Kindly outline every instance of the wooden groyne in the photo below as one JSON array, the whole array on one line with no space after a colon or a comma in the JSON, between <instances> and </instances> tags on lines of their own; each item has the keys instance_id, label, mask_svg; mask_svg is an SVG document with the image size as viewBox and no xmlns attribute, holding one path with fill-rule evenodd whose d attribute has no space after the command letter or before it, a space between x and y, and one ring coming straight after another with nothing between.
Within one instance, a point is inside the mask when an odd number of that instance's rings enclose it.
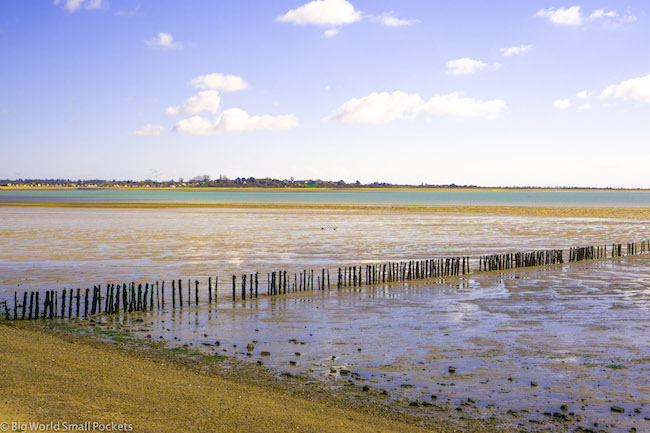
<instances>
[{"instance_id":1,"label":"wooden groyne","mask_svg":"<svg viewBox=\"0 0 650 433\"><path fill-rule=\"evenodd\" d=\"M479 256L473 273L468 256L393 262L342 267L334 269L308 270L292 273L282 270L269 272L266 276L266 296L279 296L298 292L321 291L429 279L440 279L474 273L496 271L537 266L547 266L565 263L565 252L560 249L544 250ZM83 318L103 314L108 315L181 308L201 305L200 281L179 279L168 282L166 295L165 281L150 283L109 283L84 289L71 289L23 292L20 297L17 292L13 292L13 309L9 307L12 299L0 301L0 308L4 309L4 317L8 320L23 320L69 318ZM636 243L618 244L574 247L569 249L566 262L575 262L637 255L650 252L650 239ZM264 287L260 287L260 274L256 272L232 277L232 301L258 298ZM219 278L207 277L207 304L216 304Z\"/></svg>"}]
</instances>

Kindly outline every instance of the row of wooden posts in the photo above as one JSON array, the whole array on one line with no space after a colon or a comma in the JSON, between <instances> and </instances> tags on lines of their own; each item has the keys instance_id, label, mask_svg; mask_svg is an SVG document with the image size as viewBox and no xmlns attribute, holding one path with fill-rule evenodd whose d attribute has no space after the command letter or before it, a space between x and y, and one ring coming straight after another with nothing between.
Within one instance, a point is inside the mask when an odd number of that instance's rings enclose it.
<instances>
[{"instance_id":1,"label":"row of wooden posts","mask_svg":"<svg viewBox=\"0 0 650 433\"><path fill-rule=\"evenodd\" d=\"M6 300L0 302L4 307L6 320L87 317L98 314L114 314L165 309L170 300L165 295L165 281L148 284L125 283L106 285L103 294L101 284L91 288L56 291L49 290L43 293L36 291L22 293L22 303L15 291L14 295L14 307L12 312ZM457 276L471 273L469 256L449 258L394 262L362 266L342 267L337 269L334 284L337 289L378 284ZM320 273L309 270L291 274L286 271L274 271L267 274L266 295L273 296L308 291L332 289L330 269L322 269ZM479 256L477 271L493 271L534 266L551 265L564 263L563 250L543 250L537 251ZM171 308L195 305L199 306L199 280L188 280L185 288L181 279L171 281ZM568 262L624 256L622 244L612 244L610 249L607 245L569 248ZM232 301L259 298L259 273L241 275L239 283L236 276L232 275ZM625 257L650 252L650 240L645 240L639 243L627 243ZM218 277L208 277L208 304L217 303Z\"/></svg>"}]
</instances>

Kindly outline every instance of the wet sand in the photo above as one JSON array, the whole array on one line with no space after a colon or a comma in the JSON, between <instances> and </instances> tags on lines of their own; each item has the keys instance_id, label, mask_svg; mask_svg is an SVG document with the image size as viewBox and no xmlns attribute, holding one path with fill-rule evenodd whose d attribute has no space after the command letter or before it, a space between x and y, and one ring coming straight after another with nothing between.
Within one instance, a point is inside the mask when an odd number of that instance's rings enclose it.
<instances>
[{"instance_id":1,"label":"wet sand","mask_svg":"<svg viewBox=\"0 0 650 433\"><path fill-rule=\"evenodd\" d=\"M326 399L293 389L299 382L281 388L264 382L249 370L236 381L221 374L225 371L218 358L196 360L191 357L162 350L155 344L140 346L122 344L117 346L65 331L40 330L33 326L15 326L0 325L0 395L0 422L24 421L53 422L63 421L71 423L91 422L132 424L135 432L332 432L446 432L457 431L453 424L440 420L424 429L411 420L396 420L378 413L372 404L354 404L354 399ZM481 422L471 421L463 424L472 431L482 432L497 431Z\"/></svg>"},{"instance_id":2,"label":"wet sand","mask_svg":"<svg viewBox=\"0 0 650 433\"><path fill-rule=\"evenodd\" d=\"M640 219L650 219L650 208L642 207L589 207L529 206L493 206L471 205L413 205L329 204L305 203L298 204L284 203L192 203L150 202L26 202L22 203L6 202L0 202L0 207L54 208L145 209L247 209L332 210L381 211L427 213L464 213L527 216L548 217L578 217L601 218Z\"/></svg>"},{"instance_id":3,"label":"wet sand","mask_svg":"<svg viewBox=\"0 0 650 433\"><path fill-rule=\"evenodd\" d=\"M227 355L253 364L260 361L278 373L301 374L324 383L336 390L353 384L386 391L409 401L429 402L423 413L432 416L442 407L451 420L461 416L495 417L498 426L509 427L513 422L530 430L556 423L556 427L590 428L597 424L609 431L649 428L650 358L648 308L650 301L650 267L647 254L636 257L489 273L437 281L380 285L361 289L347 289L225 303L216 307L207 305L174 310L105 317L105 330L165 341L180 350L195 350L208 356ZM613 406L621 407L624 413L611 412Z\"/></svg>"}]
</instances>

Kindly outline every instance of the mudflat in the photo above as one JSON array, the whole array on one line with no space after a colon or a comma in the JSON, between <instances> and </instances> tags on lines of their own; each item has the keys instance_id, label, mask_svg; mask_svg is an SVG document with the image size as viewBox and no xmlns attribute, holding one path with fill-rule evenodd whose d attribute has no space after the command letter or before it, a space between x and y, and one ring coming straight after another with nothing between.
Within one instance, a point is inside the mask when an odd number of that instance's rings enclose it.
<instances>
[{"instance_id":1,"label":"mudflat","mask_svg":"<svg viewBox=\"0 0 650 433\"><path fill-rule=\"evenodd\" d=\"M235 203L181 202L0 202L0 207L55 208L87 208L110 209L153 209L176 208L199 209L282 209L379 211L426 213L460 213L506 215L543 217L579 217L602 218L641 219L650 219L650 208L646 207L557 206L507 206L485 205L434 205L382 204L330 204L308 203Z\"/></svg>"},{"instance_id":2,"label":"mudflat","mask_svg":"<svg viewBox=\"0 0 650 433\"><path fill-rule=\"evenodd\" d=\"M313 432L337 431L352 432L399 432L454 431L453 426L446 427L442 421L439 427L422 427L375 413L370 409L353 409L297 396L277 388L241 383L212 374L209 369L189 367L180 361L157 356L154 351L141 352L105 347L100 343L41 331L33 326L0 326L0 396L0 417L2 422L26 421L79 423L83 422L120 423L132 424L133 431L172 432L186 431L203 432ZM492 431L477 424L471 431Z\"/></svg>"}]
</instances>

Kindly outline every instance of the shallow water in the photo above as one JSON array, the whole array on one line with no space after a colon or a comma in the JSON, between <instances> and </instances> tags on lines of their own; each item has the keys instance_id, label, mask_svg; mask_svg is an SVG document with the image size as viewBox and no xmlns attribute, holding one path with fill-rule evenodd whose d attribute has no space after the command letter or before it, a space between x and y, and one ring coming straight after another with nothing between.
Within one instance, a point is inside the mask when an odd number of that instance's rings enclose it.
<instances>
[{"instance_id":1,"label":"shallow water","mask_svg":"<svg viewBox=\"0 0 650 433\"><path fill-rule=\"evenodd\" d=\"M528 206L594 206L650 207L650 191L556 190L402 190L389 191L383 190L315 190L311 189L299 190L194 190L172 189L163 190L91 189L33 190L28 189L10 190L0 190L0 202L172 202L195 203L292 203L296 204L313 203L327 204L442 205L505 205Z\"/></svg>"},{"instance_id":2,"label":"shallow water","mask_svg":"<svg viewBox=\"0 0 650 433\"><path fill-rule=\"evenodd\" d=\"M204 289L209 275L227 283L232 276L260 272L260 279L266 282L265 272L280 270L296 271L392 261L466 255L474 257L484 254L558 248L614 242L639 241L648 237L650 221L606 219L538 217L497 215L417 213L337 210L159 209L74 209L1 207L0 213L0 295L13 291L92 287L96 284L132 282L142 283L183 278L199 279ZM221 284L222 296L228 296L228 284Z\"/></svg>"},{"instance_id":3,"label":"shallow water","mask_svg":"<svg viewBox=\"0 0 650 433\"><path fill-rule=\"evenodd\" d=\"M575 424L587 428L595 422L609 431L626 431L633 426L642 431L650 423L642 418L650 415L650 263L648 255L635 257L477 275L440 282L428 281L411 284L391 284L354 290L348 289L222 303L216 308L208 306L107 318L109 327L121 325L143 337L164 338L174 346L190 345L208 354L233 355L250 362L263 361L268 367L293 373L306 373L318 379L332 381L333 386L341 386L345 381L385 389L413 400L430 401L455 407L470 397L479 408L495 405L497 411L517 410L517 422L547 419L543 412L560 412L560 405L567 405ZM611 413L611 405L623 406L627 414ZM355 378L339 376L341 368L350 370ZM255 342L250 357L246 345ZM144 323L130 322L135 318L144 318ZM448 372L451 365L457 369L455 373Z\"/></svg>"},{"instance_id":4,"label":"shallow water","mask_svg":"<svg viewBox=\"0 0 650 433\"><path fill-rule=\"evenodd\" d=\"M534 429L534 420L546 418L543 412L560 412L560 406L566 403L576 425L592 427L595 422L609 431L648 428L650 413L650 255L465 276L453 279L296 294L230 302L230 284L220 284L219 304L107 317L108 327L122 326L142 336L162 337L174 345L198 347L209 354L234 355L254 363L259 360L278 371L303 372L339 387L349 380L422 401L436 395L436 403L454 408L470 397L480 409L495 405L501 415L513 409L512 421ZM8 298L15 291L87 287L100 283L147 282L189 278L202 280L201 300L205 303L205 282L209 275L227 281L233 275L258 271L263 285L266 271L314 269L390 261L548 249L648 239L650 220L631 220L345 210L183 209L80 209L0 207L0 297ZM624 407L626 414L610 413L611 405ZM339 376L341 368L350 370L355 378ZM251 357L247 356L246 345L255 341ZM462 415L471 410L464 405Z\"/></svg>"}]
</instances>

